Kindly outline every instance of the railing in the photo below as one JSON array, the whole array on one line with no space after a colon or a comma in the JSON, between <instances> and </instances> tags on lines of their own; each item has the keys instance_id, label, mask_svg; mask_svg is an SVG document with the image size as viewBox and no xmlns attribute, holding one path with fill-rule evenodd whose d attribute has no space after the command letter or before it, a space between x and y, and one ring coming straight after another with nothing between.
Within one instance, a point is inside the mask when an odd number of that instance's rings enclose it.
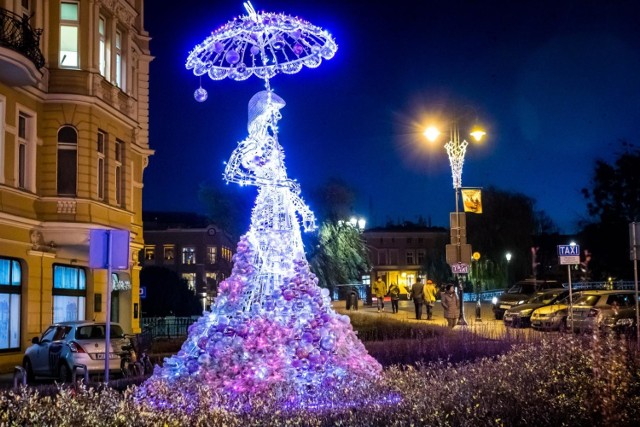
<instances>
[{"instance_id":1,"label":"railing","mask_svg":"<svg viewBox=\"0 0 640 427\"><path fill-rule=\"evenodd\" d=\"M362 301L366 301L368 292L369 285L361 284L357 283L355 284L338 284L333 287L333 291L331 296L333 300L346 300L347 296L350 292L355 290L358 295L358 299Z\"/></svg>"},{"instance_id":2,"label":"railing","mask_svg":"<svg viewBox=\"0 0 640 427\"><path fill-rule=\"evenodd\" d=\"M590 281L588 282L572 282L572 289L576 290L581 289L591 289L614 290L635 290L635 281ZM566 288L569 287L568 283L563 283L562 286Z\"/></svg>"},{"instance_id":3,"label":"railing","mask_svg":"<svg viewBox=\"0 0 640 427\"><path fill-rule=\"evenodd\" d=\"M495 297L497 297L504 293L505 289L493 289L495 290L490 290L479 292L465 292L463 298L464 302L475 302L479 300L482 301L491 301Z\"/></svg>"},{"instance_id":4,"label":"railing","mask_svg":"<svg viewBox=\"0 0 640 427\"><path fill-rule=\"evenodd\" d=\"M42 33L42 29L33 29L29 24L27 20L12 12L5 9L0 9L0 46L6 47L19 53L31 60L38 69L42 68L45 63L44 57L39 47L40 37Z\"/></svg>"},{"instance_id":5,"label":"railing","mask_svg":"<svg viewBox=\"0 0 640 427\"><path fill-rule=\"evenodd\" d=\"M183 317L169 316L164 317L153 317L141 319L141 324L146 331L147 329L153 338L167 338L186 337L188 328L191 325L200 317L198 316Z\"/></svg>"}]
</instances>

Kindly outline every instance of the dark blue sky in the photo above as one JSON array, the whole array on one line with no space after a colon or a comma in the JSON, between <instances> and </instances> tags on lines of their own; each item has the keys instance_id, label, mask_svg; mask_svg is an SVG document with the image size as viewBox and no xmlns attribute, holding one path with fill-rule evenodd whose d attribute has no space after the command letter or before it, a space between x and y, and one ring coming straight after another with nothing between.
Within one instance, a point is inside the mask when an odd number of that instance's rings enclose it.
<instances>
[{"instance_id":1,"label":"dark blue sky","mask_svg":"<svg viewBox=\"0 0 640 427\"><path fill-rule=\"evenodd\" d=\"M544 211L566 232L574 232L577 220L586 216L586 204L579 189L588 186L597 157L611 162L620 151L620 138L639 145L640 101L640 7L633 0L509 1L411 1L379 2L335 0L253 0L256 10L297 15L331 32L340 46L335 57L315 69L304 69L296 75L278 75L272 81L272 88L287 102L280 125L279 140L285 151L289 176L299 180L306 201L313 210L312 190L333 175L347 181L359 195L355 213L366 216L370 225L382 225L388 220L416 220L419 215L432 220L433 225L448 226L448 213L455 208L450 169L444 147L431 151L421 134L428 113L456 109L469 121L479 120L489 133L486 143L468 148L462 179L463 187L489 187L522 193L536 200L536 208ZM246 13L240 0L201 1L183 0L168 9L162 1L146 1L145 26L152 38L150 144L156 152L145 173L144 210L204 211L196 196L201 182L220 180L224 165L238 142L246 137L247 103L253 94L263 89L263 81L253 78L243 82L201 80L210 97L205 103L194 102L193 92L201 83L184 65L189 51L225 22Z\"/></svg>"}]
</instances>

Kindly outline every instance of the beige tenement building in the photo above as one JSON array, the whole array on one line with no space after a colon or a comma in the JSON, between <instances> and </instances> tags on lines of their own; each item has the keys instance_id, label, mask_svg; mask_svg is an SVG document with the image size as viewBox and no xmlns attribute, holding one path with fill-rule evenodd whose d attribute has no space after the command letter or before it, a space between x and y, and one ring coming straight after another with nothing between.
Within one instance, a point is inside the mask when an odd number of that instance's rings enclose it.
<instances>
[{"instance_id":1,"label":"beige tenement building","mask_svg":"<svg viewBox=\"0 0 640 427\"><path fill-rule=\"evenodd\" d=\"M6 371L21 363L23 353L33 337L54 321L81 319L106 320L107 271L89 268L89 234L91 229L126 230L130 232L130 260L128 269L112 273L113 284L111 320L119 322L127 332L139 332L139 264L136 256L144 246L142 228L142 206L143 172L153 151L148 146L149 108L149 38L143 26L143 0L0 0L0 371Z\"/></svg>"}]
</instances>

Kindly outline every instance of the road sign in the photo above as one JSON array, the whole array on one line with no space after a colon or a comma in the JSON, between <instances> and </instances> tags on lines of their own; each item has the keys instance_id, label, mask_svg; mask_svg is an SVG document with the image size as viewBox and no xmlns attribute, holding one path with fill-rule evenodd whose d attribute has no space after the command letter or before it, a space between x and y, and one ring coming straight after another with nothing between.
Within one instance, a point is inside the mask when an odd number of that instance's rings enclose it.
<instances>
[{"instance_id":1,"label":"road sign","mask_svg":"<svg viewBox=\"0 0 640 427\"><path fill-rule=\"evenodd\" d=\"M140 286L139 293L139 298L141 299L145 299L147 295L146 290L146 286Z\"/></svg>"},{"instance_id":2,"label":"road sign","mask_svg":"<svg viewBox=\"0 0 640 427\"><path fill-rule=\"evenodd\" d=\"M557 245L557 252L559 257L559 261L561 265L580 264L580 245Z\"/></svg>"},{"instance_id":3,"label":"road sign","mask_svg":"<svg viewBox=\"0 0 640 427\"><path fill-rule=\"evenodd\" d=\"M452 272L455 274L468 274L469 266L470 265L463 263L459 262L451 265Z\"/></svg>"}]
</instances>

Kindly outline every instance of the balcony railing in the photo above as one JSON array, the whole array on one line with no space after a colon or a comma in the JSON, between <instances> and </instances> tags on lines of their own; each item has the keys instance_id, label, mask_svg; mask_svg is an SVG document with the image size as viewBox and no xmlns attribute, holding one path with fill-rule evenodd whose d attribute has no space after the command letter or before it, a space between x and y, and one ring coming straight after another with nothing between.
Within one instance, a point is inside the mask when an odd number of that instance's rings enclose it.
<instances>
[{"instance_id":1,"label":"balcony railing","mask_svg":"<svg viewBox=\"0 0 640 427\"><path fill-rule=\"evenodd\" d=\"M29 24L27 20L12 12L5 9L0 9L0 46L8 48L17 52L23 55L33 62L37 69L43 68L45 62L44 57L39 47L39 41L42 33L42 29L33 29Z\"/></svg>"}]
</instances>

